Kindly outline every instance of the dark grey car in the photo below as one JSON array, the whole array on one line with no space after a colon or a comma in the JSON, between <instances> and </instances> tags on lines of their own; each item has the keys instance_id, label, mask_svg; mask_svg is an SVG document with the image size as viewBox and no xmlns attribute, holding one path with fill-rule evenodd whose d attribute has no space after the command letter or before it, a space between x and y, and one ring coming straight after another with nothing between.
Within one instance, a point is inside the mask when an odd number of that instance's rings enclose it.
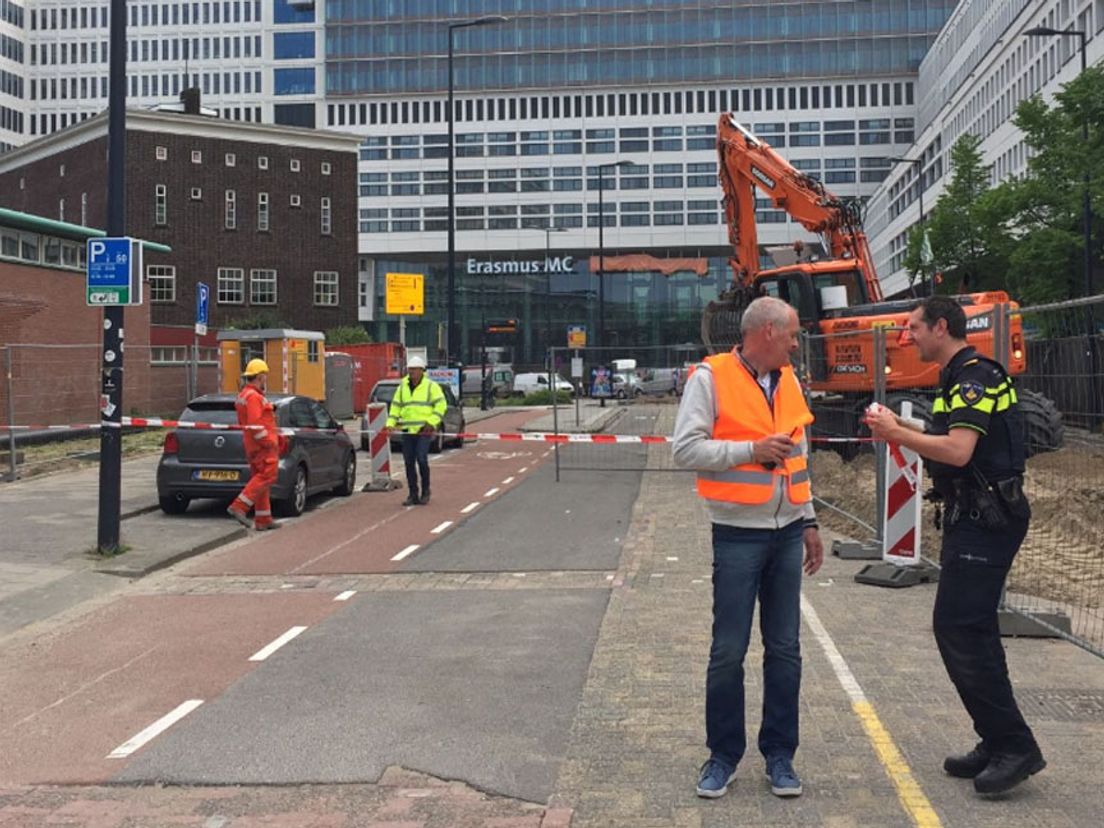
<instances>
[{"instance_id":1,"label":"dark grey car","mask_svg":"<svg viewBox=\"0 0 1104 828\"><path fill-rule=\"evenodd\" d=\"M304 429L281 438L278 478L271 491L274 510L283 515L296 516L304 511L309 495L331 491L343 496L351 495L355 488L356 466L355 448L349 436L322 405L308 396L270 395L278 427ZM183 513L194 498L233 499L243 489L251 474L245 455L242 431L183 428L168 432L157 472L158 497L162 510L171 514ZM193 399L180 416L181 421L236 425L235 394L210 394Z\"/></svg>"},{"instance_id":2,"label":"dark grey car","mask_svg":"<svg viewBox=\"0 0 1104 828\"><path fill-rule=\"evenodd\" d=\"M441 383L447 406L440 431L446 434L453 435L465 432L466 426L462 408L457 401L450 386ZM377 382L370 393L369 403L380 403L390 406L401 379L385 379ZM369 442L367 412L362 416L361 437L361 446L365 451L369 451ZM439 453L445 445L445 438L440 432L430 446L430 452ZM391 436L392 449L401 448L401 434L397 429ZM458 447L463 447L463 437L457 437L448 439L449 444Z\"/></svg>"}]
</instances>

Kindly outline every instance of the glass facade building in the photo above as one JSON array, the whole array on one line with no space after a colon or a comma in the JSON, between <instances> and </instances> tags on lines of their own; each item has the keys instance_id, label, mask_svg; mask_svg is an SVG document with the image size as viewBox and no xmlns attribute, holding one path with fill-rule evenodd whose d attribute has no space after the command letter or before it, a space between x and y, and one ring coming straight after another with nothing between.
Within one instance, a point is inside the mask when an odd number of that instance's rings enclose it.
<instances>
[{"instance_id":1,"label":"glass facade building","mask_svg":"<svg viewBox=\"0 0 1104 828\"><path fill-rule=\"evenodd\" d=\"M457 32L454 68L457 87L469 90L541 89L634 84L694 84L757 80L914 74L936 34L957 3L953 0L895 0L791 3L702 0L498 0L328 0L326 28L326 87L330 95L403 95L439 91L447 86L447 22L487 15L507 15L506 23Z\"/></svg>"}]
</instances>

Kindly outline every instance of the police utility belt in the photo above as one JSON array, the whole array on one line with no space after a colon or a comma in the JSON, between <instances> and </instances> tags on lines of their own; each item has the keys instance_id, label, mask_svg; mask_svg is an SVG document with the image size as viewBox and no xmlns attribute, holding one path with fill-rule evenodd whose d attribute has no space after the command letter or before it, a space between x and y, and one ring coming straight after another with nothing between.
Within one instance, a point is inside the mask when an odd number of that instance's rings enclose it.
<instances>
[{"instance_id":1,"label":"police utility belt","mask_svg":"<svg viewBox=\"0 0 1104 828\"><path fill-rule=\"evenodd\" d=\"M924 498L936 502L935 525L938 530L944 524L949 527L964 519L972 520L987 529L999 530L1008 526L1011 520L1026 520L1030 515L1030 508L1024 492L1022 475L1016 475L999 481L989 482L971 461L968 467L971 476L937 479L935 487L926 494Z\"/></svg>"}]
</instances>

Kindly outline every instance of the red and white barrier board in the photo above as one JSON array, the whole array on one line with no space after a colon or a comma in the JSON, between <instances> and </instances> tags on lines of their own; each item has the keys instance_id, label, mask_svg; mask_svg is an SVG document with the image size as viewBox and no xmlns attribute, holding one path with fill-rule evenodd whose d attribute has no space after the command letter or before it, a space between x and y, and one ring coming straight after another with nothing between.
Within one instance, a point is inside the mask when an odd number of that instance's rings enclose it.
<instances>
[{"instance_id":1,"label":"red and white barrier board","mask_svg":"<svg viewBox=\"0 0 1104 828\"><path fill-rule=\"evenodd\" d=\"M920 563L921 523L921 511L923 488L923 464L919 455L903 446L889 443L886 458L886 489L883 513L883 560L897 565L912 566ZM902 416L907 419L911 414L911 403L903 404Z\"/></svg>"}]
</instances>

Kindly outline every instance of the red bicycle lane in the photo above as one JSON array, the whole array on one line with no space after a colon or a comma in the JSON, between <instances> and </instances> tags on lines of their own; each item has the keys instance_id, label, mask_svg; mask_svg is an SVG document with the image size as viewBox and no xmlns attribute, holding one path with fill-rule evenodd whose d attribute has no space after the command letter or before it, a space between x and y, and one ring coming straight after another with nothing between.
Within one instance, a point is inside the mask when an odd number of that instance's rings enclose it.
<instances>
[{"instance_id":1,"label":"red bicycle lane","mask_svg":"<svg viewBox=\"0 0 1104 828\"><path fill-rule=\"evenodd\" d=\"M467 443L463 449L450 451L431 462L432 501L424 506L402 507L406 488L390 492L359 494L286 525L278 532L253 535L244 542L207 555L181 570L181 574L195 577L228 576L373 574L397 571L400 561L447 534L479 508L518 485L550 454L551 446L543 442L482 440ZM469 433L512 433L545 412L527 410L500 414L479 422Z\"/></svg>"}]
</instances>

